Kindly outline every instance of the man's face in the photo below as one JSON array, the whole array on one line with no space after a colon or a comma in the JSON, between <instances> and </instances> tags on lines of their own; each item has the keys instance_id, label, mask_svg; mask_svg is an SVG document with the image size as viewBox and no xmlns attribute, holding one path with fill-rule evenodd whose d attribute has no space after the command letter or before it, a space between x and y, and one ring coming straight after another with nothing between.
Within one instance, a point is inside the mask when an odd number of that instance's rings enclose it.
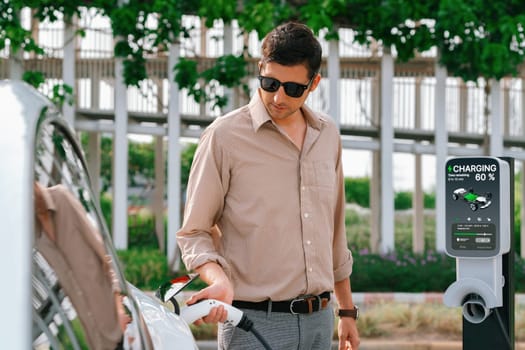
<instances>
[{"instance_id":1,"label":"man's face","mask_svg":"<svg viewBox=\"0 0 525 350\"><path fill-rule=\"evenodd\" d=\"M281 83L297 83L303 85L308 85L310 81L307 68L301 64L293 66L285 66L274 62L266 63L260 65L260 75L264 77L271 78L278 80L281 84L275 92L269 92L259 87L259 93L268 113L275 122L281 121L290 116L294 116L299 113L299 109L304 103L310 92L315 90L319 82L320 78L318 74L314 77L310 84L304 91L300 97L294 97L290 96L286 93L285 88Z\"/></svg>"}]
</instances>

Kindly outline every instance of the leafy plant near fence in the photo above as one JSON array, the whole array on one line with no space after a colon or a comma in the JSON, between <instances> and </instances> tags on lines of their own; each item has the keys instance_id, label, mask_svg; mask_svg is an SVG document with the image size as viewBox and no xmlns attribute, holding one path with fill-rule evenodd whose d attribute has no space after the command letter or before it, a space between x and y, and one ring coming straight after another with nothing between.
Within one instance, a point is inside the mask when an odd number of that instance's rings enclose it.
<instances>
[{"instance_id":1,"label":"leafy plant near fence","mask_svg":"<svg viewBox=\"0 0 525 350\"><path fill-rule=\"evenodd\" d=\"M353 273L351 278L353 291L360 292L382 292L391 291L414 292L443 292L455 279L455 263L453 259L441 253L431 252L416 254L409 252L395 252L384 255L372 254L367 250L363 250L354 250L354 262Z\"/></svg>"},{"instance_id":2,"label":"leafy plant near fence","mask_svg":"<svg viewBox=\"0 0 525 350\"><path fill-rule=\"evenodd\" d=\"M160 286L165 281L173 276L167 267L166 258L158 249L150 249L133 248L126 250L118 251L118 256L124 270L125 276L127 280L139 288L149 290L154 290Z\"/></svg>"},{"instance_id":3,"label":"leafy plant near fence","mask_svg":"<svg viewBox=\"0 0 525 350\"><path fill-rule=\"evenodd\" d=\"M424 222L424 237L426 252L421 254L412 253L412 217L409 213L397 212L395 220L395 251L388 254L374 254L370 252L369 239L370 235L369 214L363 211L359 213L354 209L348 209L346 217L347 235L350 247L353 253L354 261L352 280L352 287L354 291L442 292L456 279L455 272L455 260L444 253L436 253L435 248L435 219L433 214L425 213ZM514 269L515 275L515 288L517 292L525 292L525 261L516 252Z\"/></svg>"},{"instance_id":4,"label":"leafy plant near fence","mask_svg":"<svg viewBox=\"0 0 525 350\"><path fill-rule=\"evenodd\" d=\"M345 194L347 203L355 203L365 208L370 208L370 177L361 177L353 178L347 177L345 180ZM395 193L394 202L394 206L396 210L402 210L412 208L412 192L406 191L400 191ZM425 208L435 208L435 194L425 192L423 199Z\"/></svg>"}]
</instances>

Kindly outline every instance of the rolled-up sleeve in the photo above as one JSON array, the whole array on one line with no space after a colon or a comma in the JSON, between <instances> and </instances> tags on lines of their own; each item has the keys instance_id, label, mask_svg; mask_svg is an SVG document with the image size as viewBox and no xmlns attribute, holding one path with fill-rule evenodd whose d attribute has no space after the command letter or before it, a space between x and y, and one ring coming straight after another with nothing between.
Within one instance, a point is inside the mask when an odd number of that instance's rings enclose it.
<instances>
[{"instance_id":1,"label":"rolled-up sleeve","mask_svg":"<svg viewBox=\"0 0 525 350\"><path fill-rule=\"evenodd\" d=\"M353 257L351 251L349 250L346 235L345 215L346 207L346 203L344 183L344 176L342 166L342 147L340 143L339 146L338 161L336 170L338 191L337 191L335 211L334 212L334 229L333 252L333 257L334 281L340 281L350 276L352 272L353 262Z\"/></svg>"},{"instance_id":2,"label":"rolled-up sleeve","mask_svg":"<svg viewBox=\"0 0 525 350\"><path fill-rule=\"evenodd\" d=\"M213 127L209 127L202 135L193 160L190 179L188 183L183 225L177 233L177 241L181 251L183 262L190 271L207 262L214 261L221 265L225 271L229 271L228 263L219 253L212 234L212 230L221 214L224 206L224 197L228 189L229 177L228 165L221 146L217 141L218 138Z\"/></svg>"}]
</instances>

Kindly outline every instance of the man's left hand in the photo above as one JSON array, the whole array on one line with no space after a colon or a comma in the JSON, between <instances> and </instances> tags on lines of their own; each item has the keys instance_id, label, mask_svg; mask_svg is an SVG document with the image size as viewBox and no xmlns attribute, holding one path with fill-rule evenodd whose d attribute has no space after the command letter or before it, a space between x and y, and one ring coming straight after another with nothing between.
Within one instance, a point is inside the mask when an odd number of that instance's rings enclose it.
<instances>
[{"instance_id":1,"label":"man's left hand","mask_svg":"<svg viewBox=\"0 0 525 350\"><path fill-rule=\"evenodd\" d=\"M357 329L356 320L350 317L341 317L338 324L339 349L340 350L358 350L360 342L359 334Z\"/></svg>"}]
</instances>

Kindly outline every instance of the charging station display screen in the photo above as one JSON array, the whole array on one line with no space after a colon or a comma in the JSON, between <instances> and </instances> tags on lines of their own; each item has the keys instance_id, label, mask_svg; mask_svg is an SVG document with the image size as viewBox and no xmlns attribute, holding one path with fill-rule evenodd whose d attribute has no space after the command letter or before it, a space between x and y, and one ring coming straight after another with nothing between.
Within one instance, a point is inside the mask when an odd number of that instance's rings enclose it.
<instances>
[{"instance_id":1,"label":"charging station display screen","mask_svg":"<svg viewBox=\"0 0 525 350\"><path fill-rule=\"evenodd\" d=\"M453 158L446 163L446 185L447 251L450 255L458 257L491 257L498 254L500 248L499 243L498 230L500 218L500 184L500 172L498 160L490 157Z\"/></svg>"},{"instance_id":2,"label":"charging station display screen","mask_svg":"<svg viewBox=\"0 0 525 350\"><path fill-rule=\"evenodd\" d=\"M451 243L454 250L495 250L496 248L495 242L496 234L496 229L494 224L488 223L472 223L456 223L452 225L452 239Z\"/></svg>"}]
</instances>

